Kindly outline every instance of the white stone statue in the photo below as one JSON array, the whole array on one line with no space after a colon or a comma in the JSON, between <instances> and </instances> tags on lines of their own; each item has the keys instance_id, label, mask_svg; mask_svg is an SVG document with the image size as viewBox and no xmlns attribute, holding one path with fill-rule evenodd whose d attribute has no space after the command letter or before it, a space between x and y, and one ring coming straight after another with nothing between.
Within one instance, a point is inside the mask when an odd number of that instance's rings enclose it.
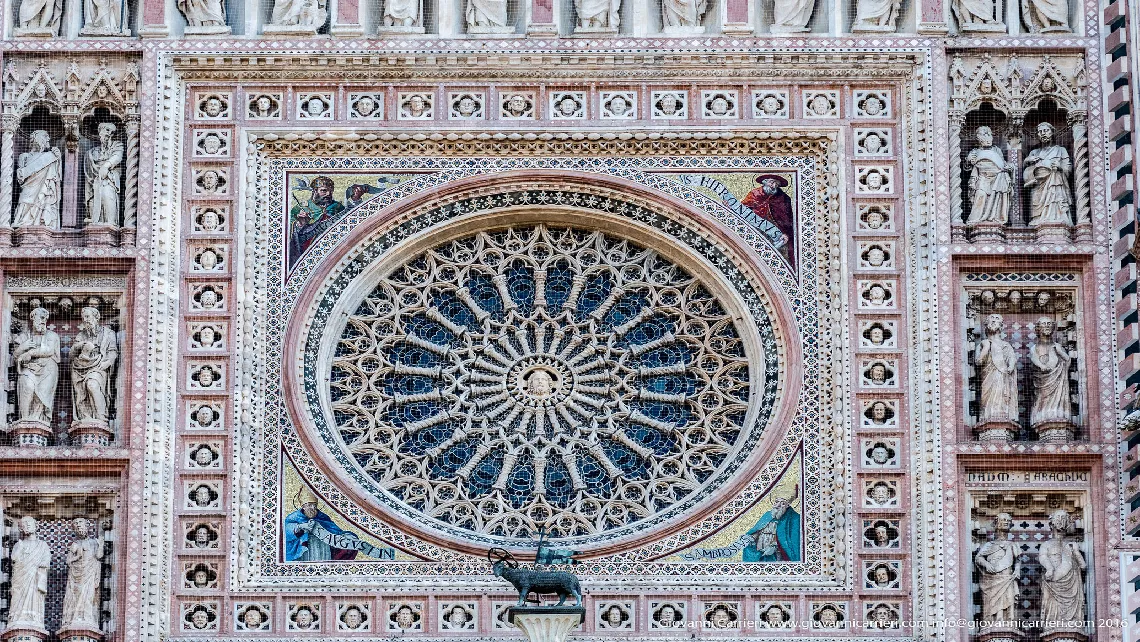
<instances>
[{"instance_id":1,"label":"white stone statue","mask_svg":"<svg viewBox=\"0 0 1140 642\"><path fill-rule=\"evenodd\" d=\"M621 4L620 0L575 0L575 8L577 16L576 32L616 32L620 23L619 13Z\"/></svg>"},{"instance_id":2,"label":"white stone statue","mask_svg":"<svg viewBox=\"0 0 1140 642\"><path fill-rule=\"evenodd\" d=\"M472 33L501 32L510 30L507 24L508 20L507 0L467 0L465 16L467 31Z\"/></svg>"},{"instance_id":3,"label":"white stone statue","mask_svg":"<svg viewBox=\"0 0 1140 642\"><path fill-rule=\"evenodd\" d=\"M708 7L707 0L662 0L663 23L666 31L673 30L699 30L705 13Z\"/></svg>"},{"instance_id":4,"label":"white stone statue","mask_svg":"<svg viewBox=\"0 0 1140 642\"><path fill-rule=\"evenodd\" d=\"M970 202L970 208L966 224L973 225L988 223L1003 225L1008 223L1013 191L1013 174L1016 168L1007 161L1001 149L995 146L992 130L986 126L980 126L975 133L979 146L970 151L965 162L966 168L970 170L968 186Z\"/></svg>"},{"instance_id":5,"label":"white stone statue","mask_svg":"<svg viewBox=\"0 0 1140 642\"><path fill-rule=\"evenodd\" d=\"M1071 415L1069 367L1075 354L1070 352L1061 344L1054 340L1056 322L1051 317L1041 317L1036 324L1037 343L1030 348L1029 355L1032 366L1034 393L1030 422L1034 426L1048 423L1069 422Z\"/></svg>"},{"instance_id":6,"label":"white stone statue","mask_svg":"<svg viewBox=\"0 0 1140 642\"><path fill-rule=\"evenodd\" d=\"M384 5L383 23L385 28L406 29L422 29L422 0L385 0Z\"/></svg>"},{"instance_id":7,"label":"white stone statue","mask_svg":"<svg viewBox=\"0 0 1140 642\"><path fill-rule=\"evenodd\" d=\"M892 32L896 30L902 0L858 0L856 8L856 17L852 26L852 32L881 31Z\"/></svg>"},{"instance_id":8,"label":"white stone statue","mask_svg":"<svg viewBox=\"0 0 1140 642\"><path fill-rule=\"evenodd\" d=\"M994 422L1016 423L1018 419L1017 356L1012 345L1003 338L1004 322L1001 314L992 314L987 317L984 329L986 338L980 341L976 349L975 365L980 371L979 424Z\"/></svg>"},{"instance_id":9,"label":"white stone statue","mask_svg":"<svg viewBox=\"0 0 1140 642\"><path fill-rule=\"evenodd\" d=\"M1042 571L1041 620L1058 624L1053 627L1046 627L1046 632L1051 628L1080 627L1085 619L1085 592L1082 572L1088 565L1077 543L1063 540L1070 527L1071 519L1067 511L1061 509L1054 512L1048 520L1053 536L1041 545L1038 556Z\"/></svg>"},{"instance_id":10,"label":"white stone statue","mask_svg":"<svg viewBox=\"0 0 1140 642\"><path fill-rule=\"evenodd\" d=\"M1049 123L1043 122L1037 126L1036 134L1042 145L1028 154L1023 172L1024 186L1030 190L1030 227L1046 224L1071 224L1071 208L1073 200L1069 184L1072 171L1072 165L1068 152L1063 146L1051 144L1053 140L1054 128Z\"/></svg>"},{"instance_id":11,"label":"white stone statue","mask_svg":"<svg viewBox=\"0 0 1140 642\"><path fill-rule=\"evenodd\" d=\"M101 562L104 553L102 543L93 536L91 522L84 518L77 518L72 522L77 538L70 546L67 556L68 572L62 611L61 630L76 630L99 631Z\"/></svg>"},{"instance_id":12,"label":"white stone statue","mask_svg":"<svg viewBox=\"0 0 1140 642\"><path fill-rule=\"evenodd\" d=\"M74 394L74 417L76 421L107 422L112 370L118 357L117 337L112 329L100 323L100 313L96 307L84 307L81 312L82 322L71 348L71 363Z\"/></svg>"},{"instance_id":13,"label":"white stone statue","mask_svg":"<svg viewBox=\"0 0 1140 642\"><path fill-rule=\"evenodd\" d=\"M275 0L270 21L273 27L294 27L307 30L315 31L325 24L328 17L327 0Z\"/></svg>"},{"instance_id":14,"label":"white stone statue","mask_svg":"<svg viewBox=\"0 0 1140 642\"><path fill-rule=\"evenodd\" d=\"M1019 593L1018 586L1021 571L1019 553L1015 545L1007 538L1012 524L1012 517L1007 513L999 513L995 519L992 539L982 544L975 555L975 565L979 572L979 585L982 595L982 608L981 619L983 627L997 625L1014 621L1014 611Z\"/></svg>"},{"instance_id":15,"label":"white stone statue","mask_svg":"<svg viewBox=\"0 0 1140 642\"><path fill-rule=\"evenodd\" d=\"M60 337L46 326L49 314L46 309L36 308L29 314L29 325L14 339L13 359L17 372L16 384L19 420L35 422L48 426L52 418L58 381L58 373L60 358Z\"/></svg>"},{"instance_id":16,"label":"white stone statue","mask_svg":"<svg viewBox=\"0 0 1140 642\"><path fill-rule=\"evenodd\" d=\"M47 577L52 555L49 545L36 536L38 526L36 520L28 515L20 518L18 525L22 538L11 549L10 594L8 605L7 630L22 629L30 629L46 633L44 626L45 600L47 593Z\"/></svg>"},{"instance_id":17,"label":"white stone statue","mask_svg":"<svg viewBox=\"0 0 1140 642\"><path fill-rule=\"evenodd\" d=\"M807 31L807 25L813 13L816 0L774 0L773 11L773 22L770 29L772 33L794 33Z\"/></svg>"},{"instance_id":18,"label":"white stone statue","mask_svg":"<svg viewBox=\"0 0 1140 642\"><path fill-rule=\"evenodd\" d=\"M123 0L84 0L84 25L81 31L81 35L122 35L123 7Z\"/></svg>"},{"instance_id":19,"label":"white stone statue","mask_svg":"<svg viewBox=\"0 0 1140 642\"><path fill-rule=\"evenodd\" d=\"M176 6L186 19L188 26L193 27L226 27L226 12L223 0L176 0Z\"/></svg>"},{"instance_id":20,"label":"white stone statue","mask_svg":"<svg viewBox=\"0 0 1140 642\"><path fill-rule=\"evenodd\" d=\"M1022 0L1021 5L1023 21L1031 33L1066 33L1071 32L1069 21L1069 8L1067 0Z\"/></svg>"},{"instance_id":21,"label":"white stone statue","mask_svg":"<svg viewBox=\"0 0 1140 642\"><path fill-rule=\"evenodd\" d=\"M63 0L22 0L19 5L16 35L57 36L59 32L63 10Z\"/></svg>"},{"instance_id":22,"label":"white stone statue","mask_svg":"<svg viewBox=\"0 0 1140 642\"><path fill-rule=\"evenodd\" d=\"M112 122L99 123L98 129L99 145L90 149L87 154L84 165L85 189L85 200L89 222L93 225L117 225L119 221L119 201L121 181L121 166L124 156L123 143L115 139L116 127Z\"/></svg>"},{"instance_id":23,"label":"white stone statue","mask_svg":"<svg viewBox=\"0 0 1140 642\"><path fill-rule=\"evenodd\" d=\"M17 165L16 178L21 187L19 199L13 218L13 227L34 226L44 226L54 229L60 229L60 207L62 175L62 162L60 150L51 146L50 136L46 130L35 130L31 136L33 150L20 154Z\"/></svg>"},{"instance_id":24,"label":"white stone statue","mask_svg":"<svg viewBox=\"0 0 1140 642\"><path fill-rule=\"evenodd\" d=\"M961 31L1004 31L1005 27L998 14L998 2L994 0L951 0L951 8L958 22Z\"/></svg>"}]
</instances>

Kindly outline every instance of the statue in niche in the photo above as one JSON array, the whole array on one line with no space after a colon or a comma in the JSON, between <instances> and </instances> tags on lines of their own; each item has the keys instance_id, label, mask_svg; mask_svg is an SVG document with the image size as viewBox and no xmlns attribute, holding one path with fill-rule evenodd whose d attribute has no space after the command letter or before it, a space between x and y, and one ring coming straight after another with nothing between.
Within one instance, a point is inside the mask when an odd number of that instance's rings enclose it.
<instances>
[{"instance_id":1,"label":"statue in niche","mask_svg":"<svg viewBox=\"0 0 1140 642\"><path fill-rule=\"evenodd\" d=\"M807 25L813 13L816 0L774 0L773 11L773 23L770 29L772 33L784 33L803 32L807 31Z\"/></svg>"},{"instance_id":2,"label":"statue in niche","mask_svg":"<svg viewBox=\"0 0 1140 642\"><path fill-rule=\"evenodd\" d=\"M271 25L282 27L299 27L315 31L324 25L328 17L326 0L275 0L271 17Z\"/></svg>"},{"instance_id":3,"label":"statue in niche","mask_svg":"<svg viewBox=\"0 0 1140 642\"><path fill-rule=\"evenodd\" d=\"M478 32L483 31L502 31L507 30L508 17L507 0L468 0L465 15L468 31Z\"/></svg>"},{"instance_id":4,"label":"statue in niche","mask_svg":"<svg viewBox=\"0 0 1140 642\"><path fill-rule=\"evenodd\" d=\"M101 561L104 554L102 543L93 536L92 522L81 517L74 520L73 526L77 539L70 545L67 556L68 572L63 604L61 630L76 630L99 631Z\"/></svg>"},{"instance_id":5,"label":"statue in niche","mask_svg":"<svg viewBox=\"0 0 1140 642\"><path fill-rule=\"evenodd\" d=\"M707 0L662 0L663 23L666 29L673 28L680 28L695 29L700 27L705 13L708 7Z\"/></svg>"},{"instance_id":6,"label":"statue in niche","mask_svg":"<svg viewBox=\"0 0 1140 642\"><path fill-rule=\"evenodd\" d=\"M1065 542L1065 534L1070 530L1071 518L1067 510L1061 509L1051 514L1048 522L1053 536L1041 545L1038 556L1042 569L1041 619L1060 627L1081 626L1085 618L1085 591L1082 571L1088 566L1077 542Z\"/></svg>"},{"instance_id":7,"label":"statue in niche","mask_svg":"<svg viewBox=\"0 0 1140 642\"><path fill-rule=\"evenodd\" d=\"M14 339L13 359L17 372L16 384L18 407L18 420L50 425L54 407L60 357L60 337L47 327L49 312L43 308L36 308L30 312L28 324Z\"/></svg>"},{"instance_id":8,"label":"statue in niche","mask_svg":"<svg viewBox=\"0 0 1140 642\"><path fill-rule=\"evenodd\" d=\"M194 27L224 27L226 23L226 11L222 0L176 0L176 6L186 19L189 26Z\"/></svg>"},{"instance_id":9,"label":"statue in niche","mask_svg":"<svg viewBox=\"0 0 1140 642\"><path fill-rule=\"evenodd\" d=\"M97 308L89 306L82 308L80 330L73 342L71 350L72 381L74 390L75 421L108 422L108 409L110 397L111 371L117 360L118 350L116 333L110 328L100 324L100 314Z\"/></svg>"},{"instance_id":10,"label":"statue in niche","mask_svg":"<svg viewBox=\"0 0 1140 642\"><path fill-rule=\"evenodd\" d=\"M11 564L7 630L22 629L29 629L46 632L44 628L45 600L47 593L47 576L52 554L48 543L37 537L38 523L30 516L25 516L19 519L18 526L22 537L12 548L10 556Z\"/></svg>"},{"instance_id":11,"label":"statue in niche","mask_svg":"<svg viewBox=\"0 0 1140 642\"><path fill-rule=\"evenodd\" d=\"M51 146L50 136L46 130L35 130L31 136L33 150L20 154L17 165L16 178L21 187L19 199L13 218L13 227L36 226L43 226L54 229L60 229L60 207L62 175L62 162L60 150Z\"/></svg>"},{"instance_id":12,"label":"statue in niche","mask_svg":"<svg viewBox=\"0 0 1140 642\"><path fill-rule=\"evenodd\" d=\"M88 151L84 166L84 175L86 183L85 199L89 221L93 225L117 225L119 216L119 202L121 175L121 165L124 155L123 143L115 139L116 127L114 123L105 122L98 125L99 145Z\"/></svg>"},{"instance_id":13,"label":"statue in niche","mask_svg":"<svg viewBox=\"0 0 1140 642\"><path fill-rule=\"evenodd\" d=\"M123 0L84 0L84 24L81 35L122 35Z\"/></svg>"},{"instance_id":14,"label":"statue in niche","mask_svg":"<svg viewBox=\"0 0 1140 642\"><path fill-rule=\"evenodd\" d=\"M856 11L856 17L851 31L895 31L900 10L902 0L858 0Z\"/></svg>"},{"instance_id":15,"label":"statue in niche","mask_svg":"<svg viewBox=\"0 0 1140 642\"><path fill-rule=\"evenodd\" d=\"M1034 426L1048 423L1063 422L1067 423L1071 418L1069 368L1075 354L1070 352L1060 343L1055 341L1056 322L1051 317L1041 317L1036 324L1037 343L1030 348L1029 355L1032 366L1034 393L1030 422Z\"/></svg>"},{"instance_id":16,"label":"statue in niche","mask_svg":"<svg viewBox=\"0 0 1140 642\"><path fill-rule=\"evenodd\" d=\"M577 15L577 31L617 31L619 24L620 0L575 0L575 8Z\"/></svg>"},{"instance_id":17,"label":"statue in niche","mask_svg":"<svg viewBox=\"0 0 1140 642\"><path fill-rule=\"evenodd\" d=\"M1052 144L1054 133L1054 127L1045 121L1037 126L1036 132L1041 146L1031 151L1026 159L1023 174L1024 186L1030 190L1030 227L1048 224L1060 224L1069 225L1071 221L1070 213L1073 200L1069 182L1072 172L1072 164L1067 150L1062 146Z\"/></svg>"},{"instance_id":18,"label":"statue in niche","mask_svg":"<svg viewBox=\"0 0 1140 642\"><path fill-rule=\"evenodd\" d=\"M994 518L992 539L982 544L975 555L974 561L979 574L979 585L982 595L982 605L981 620L983 627L1014 621L1014 611L1019 593L1018 586L1021 570L1018 550L1008 537L1013 519L1008 513L1000 513Z\"/></svg>"},{"instance_id":19,"label":"statue in niche","mask_svg":"<svg viewBox=\"0 0 1140 642\"><path fill-rule=\"evenodd\" d=\"M383 23L386 28L413 28L422 26L421 0L386 0L384 7ZM360 110L359 100L357 112L366 117L369 115Z\"/></svg>"},{"instance_id":20,"label":"statue in niche","mask_svg":"<svg viewBox=\"0 0 1140 642\"><path fill-rule=\"evenodd\" d=\"M970 171L968 186L970 202L970 209L966 224L973 225L988 223L1003 225L1008 223L1013 191L1013 173L1015 169L1006 159L1001 149L995 146L992 130L986 126L981 126L976 131L978 146L972 150L967 157L965 164Z\"/></svg>"},{"instance_id":21,"label":"statue in niche","mask_svg":"<svg viewBox=\"0 0 1140 642\"><path fill-rule=\"evenodd\" d=\"M17 35L33 35L54 36L58 35L63 11L63 0L21 0L18 13Z\"/></svg>"},{"instance_id":22,"label":"statue in niche","mask_svg":"<svg viewBox=\"0 0 1140 642\"><path fill-rule=\"evenodd\" d=\"M1017 357L1012 345L1002 337L1004 329L1004 320L1000 314L992 314L987 317L984 329L986 338L980 341L976 349L975 364L980 371L979 424L994 422L1016 423L1018 419L1017 368Z\"/></svg>"},{"instance_id":23,"label":"statue in niche","mask_svg":"<svg viewBox=\"0 0 1140 642\"><path fill-rule=\"evenodd\" d=\"M997 17L998 11L998 4L996 0L952 0L951 9L958 21L960 28L964 31L989 31L1004 30L1004 23Z\"/></svg>"},{"instance_id":24,"label":"statue in niche","mask_svg":"<svg viewBox=\"0 0 1140 642\"><path fill-rule=\"evenodd\" d=\"M1071 32L1068 15L1069 9L1067 0L1022 0L1021 5L1023 20L1031 33L1067 33Z\"/></svg>"}]
</instances>

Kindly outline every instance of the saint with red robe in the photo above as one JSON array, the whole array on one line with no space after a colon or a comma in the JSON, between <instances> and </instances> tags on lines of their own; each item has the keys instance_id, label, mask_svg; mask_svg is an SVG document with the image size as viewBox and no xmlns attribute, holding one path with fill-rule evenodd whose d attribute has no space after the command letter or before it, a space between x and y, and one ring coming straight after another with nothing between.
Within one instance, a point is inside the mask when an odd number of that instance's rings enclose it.
<instances>
[{"instance_id":1,"label":"saint with red robe","mask_svg":"<svg viewBox=\"0 0 1140 642\"><path fill-rule=\"evenodd\" d=\"M769 221L777 227L783 235L784 244L778 249L791 265L795 266L795 221L790 197L782 190L790 184L785 177L773 174L765 174L757 178L756 183L760 186L750 191L741 202L763 220Z\"/></svg>"}]
</instances>

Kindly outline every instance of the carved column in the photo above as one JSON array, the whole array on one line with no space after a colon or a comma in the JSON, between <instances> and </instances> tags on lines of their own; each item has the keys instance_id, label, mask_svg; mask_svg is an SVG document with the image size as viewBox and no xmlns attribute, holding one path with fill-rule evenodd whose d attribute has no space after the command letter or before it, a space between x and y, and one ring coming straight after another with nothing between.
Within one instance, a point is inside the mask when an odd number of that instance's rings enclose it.
<instances>
[{"instance_id":1,"label":"carved column","mask_svg":"<svg viewBox=\"0 0 1140 642\"><path fill-rule=\"evenodd\" d=\"M1007 160L1013 168L1013 190L1009 218L1009 225L1020 225L1028 222L1023 215L1021 196L1021 154L1023 115L1012 116L1007 132Z\"/></svg>"},{"instance_id":2,"label":"carved column","mask_svg":"<svg viewBox=\"0 0 1140 642\"><path fill-rule=\"evenodd\" d=\"M122 227L132 229L136 227L138 194L139 149L140 145L139 134L139 115L130 115L125 123L126 129L126 168Z\"/></svg>"},{"instance_id":3,"label":"carved column","mask_svg":"<svg viewBox=\"0 0 1140 642\"><path fill-rule=\"evenodd\" d=\"M78 226L79 165L78 157L79 129L79 116L64 116L65 138L65 149L63 187L61 218L61 228L73 228Z\"/></svg>"},{"instance_id":4,"label":"carved column","mask_svg":"<svg viewBox=\"0 0 1140 642\"><path fill-rule=\"evenodd\" d=\"M0 144L0 231L0 244L6 245L10 243L10 230L12 217L13 199L13 186L15 179L15 148L14 142L19 120L15 115L4 115L2 125L2 144Z\"/></svg>"},{"instance_id":5,"label":"carved column","mask_svg":"<svg viewBox=\"0 0 1140 642\"><path fill-rule=\"evenodd\" d=\"M1073 133L1073 145L1074 195L1076 218L1076 227L1074 231L1074 242L1091 242L1092 238L1091 211L1091 206L1089 182L1089 158L1086 116L1084 112L1075 111L1068 114L1068 121Z\"/></svg>"},{"instance_id":6,"label":"carved column","mask_svg":"<svg viewBox=\"0 0 1140 642\"><path fill-rule=\"evenodd\" d=\"M965 119L964 114L951 112L949 116L948 142L950 193L950 211L952 238L956 241L965 241L961 226L965 223L962 195L962 179L961 137Z\"/></svg>"}]
</instances>

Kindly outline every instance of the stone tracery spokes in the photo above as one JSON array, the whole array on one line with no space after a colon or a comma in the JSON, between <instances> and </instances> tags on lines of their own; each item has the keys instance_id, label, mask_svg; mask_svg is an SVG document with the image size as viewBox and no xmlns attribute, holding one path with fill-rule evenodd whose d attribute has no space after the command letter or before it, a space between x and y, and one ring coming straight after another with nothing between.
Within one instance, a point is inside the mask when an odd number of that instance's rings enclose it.
<instances>
[{"instance_id":1,"label":"stone tracery spokes","mask_svg":"<svg viewBox=\"0 0 1140 642\"><path fill-rule=\"evenodd\" d=\"M407 505L460 528L504 536L524 536L542 526L563 537L595 533L643 519L695 492L729 455L742 429L751 385L742 342L725 310L699 281L655 252L599 233L537 226L480 234L442 245L401 266L376 287L350 318L331 368L334 416L344 442L363 470Z\"/></svg>"}]
</instances>

